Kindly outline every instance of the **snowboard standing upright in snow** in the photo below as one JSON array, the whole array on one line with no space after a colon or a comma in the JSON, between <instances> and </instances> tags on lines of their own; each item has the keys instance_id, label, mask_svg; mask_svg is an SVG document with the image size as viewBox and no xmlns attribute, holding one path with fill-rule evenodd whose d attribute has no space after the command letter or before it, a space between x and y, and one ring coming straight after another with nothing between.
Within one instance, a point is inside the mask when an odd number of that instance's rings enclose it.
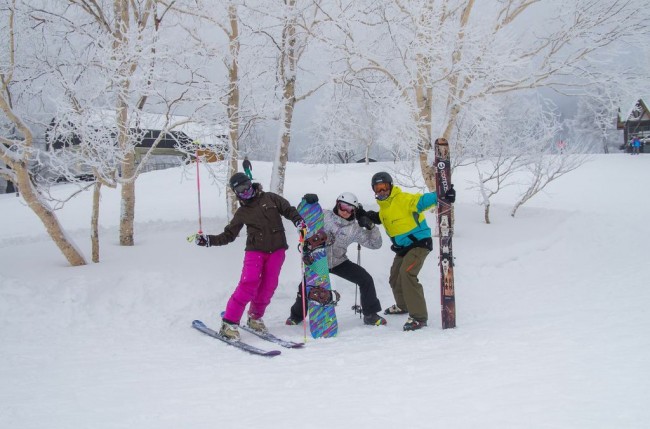
<instances>
[{"instance_id":1,"label":"snowboard standing upright in snow","mask_svg":"<svg viewBox=\"0 0 650 429\"><path fill-rule=\"evenodd\" d=\"M435 142L435 156L436 190L439 197L438 202L438 210L439 258L441 289L442 329L455 328L456 323L453 248L452 242L453 232L452 204L455 199L455 192L451 183L451 173L450 152L448 142L445 138L438 138ZM453 198L447 197L453 194Z\"/></svg>"},{"instance_id":2,"label":"snowboard standing upright in snow","mask_svg":"<svg viewBox=\"0 0 650 429\"><path fill-rule=\"evenodd\" d=\"M307 298L307 312L311 334L313 338L332 337L337 334L338 328L335 307L338 300L338 293L331 290L327 258L325 246L326 242L326 236L323 230L324 222L324 214L317 200L307 201L304 197L297 208L299 213L306 223L307 229L302 248L304 268L305 293Z\"/></svg>"},{"instance_id":3,"label":"snowboard standing upright in snow","mask_svg":"<svg viewBox=\"0 0 650 429\"><path fill-rule=\"evenodd\" d=\"M355 242L359 247L359 252L361 246L371 249L379 249L382 245L382 238L379 228L375 228L375 224L365 215L365 211L354 194L349 192L342 192L337 198L332 210L323 209L324 217L324 224L323 228L326 234L326 252L330 278L334 275L357 285L361 298L361 305L358 311L363 313L363 323L367 325L381 326L386 324L386 320L376 313L381 310L381 304L377 296L373 277L358 263L356 264L349 260L347 253L348 248ZM303 307L303 282L301 281L296 299L290 309L290 315L286 322L287 325L299 325L303 320L305 311ZM316 194L306 194L304 197L307 202L319 200Z\"/></svg>"}]
</instances>

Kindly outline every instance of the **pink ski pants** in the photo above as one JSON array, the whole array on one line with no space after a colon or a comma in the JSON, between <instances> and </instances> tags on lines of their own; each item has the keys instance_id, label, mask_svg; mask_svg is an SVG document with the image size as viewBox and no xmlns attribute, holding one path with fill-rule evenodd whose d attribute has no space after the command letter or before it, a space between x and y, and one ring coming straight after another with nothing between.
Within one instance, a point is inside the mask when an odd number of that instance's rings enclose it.
<instances>
[{"instance_id":1,"label":"pink ski pants","mask_svg":"<svg viewBox=\"0 0 650 429\"><path fill-rule=\"evenodd\" d=\"M285 259L285 249L280 249L270 253L255 251L246 251L240 280L238 285L228 301L223 318L231 322L239 323L247 304L250 302L249 315L254 318L262 318L278 285L278 281L281 269Z\"/></svg>"}]
</instances>

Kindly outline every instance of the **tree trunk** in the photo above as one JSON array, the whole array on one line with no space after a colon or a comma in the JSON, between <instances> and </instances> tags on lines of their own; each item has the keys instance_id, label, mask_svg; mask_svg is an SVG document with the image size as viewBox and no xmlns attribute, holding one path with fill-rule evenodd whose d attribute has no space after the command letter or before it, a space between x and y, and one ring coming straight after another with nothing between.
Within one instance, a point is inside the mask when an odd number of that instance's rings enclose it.
<instances>
[{"instance_id":1,"label":"tree trunk","mask_svg":"<svg viewBox=\"0 0 650 429\"><path fill-rule=\"evenodd\" d=\"M119 71L120 77L118 84L118 93L116 105L118 134L117 138L119 147L127 154L121 164L122 187L121 192L120 227L120 246L134 246L135 190L135 154L133 150L129 150L129 109L130 77L134 70L133 64L123 63ZM116 17L113 50L116 52L124 48L128 41L126 39L130 29L129 12L129 0L115 0L114 4Z\"/></svg>"},{"instance_id":2,"label":"tree trunk","mask_svg":"<svg viewBox=\"0 0 650 429\"><path fill-rule=\"evenodd\" d=\"M101 186L102 186L100 181L96 181L94 186L93 193L92 213L91 220L91 237L92 259L94 263L99 263L99 235L98 233L99 207L101 192Z\"/></svg>"},{"instance_id":3,"label":"tree trunk","mask_svg":"<svg viewBox=\"0 0 650 429\"><path fill-rule=\"evenodd\" d=\"M427 188L431 191L436 190L435 177L435 170L433 169L429 158L432 151L432 88L429 80L429 76L431 72L432 59L429 53L425 54L419 52L416 56L417 72L417 82L415 86L415 92L417 107L417 115L416 122L418 124L419 134L418 151L421 171ZM425 7L425 11L420 16L420 24L418 28L417 38L422 46L432 47L433 42L430 29L431 5L430 3Z\"/></svg>"},{"instance_id":4,"label":"tree trunk","mask_svg":"<svg viewBox=\"0 0 650 429\"><path fill-rule=\"evenodd\" d=\"M31 182L27 169L24 165L17 168L15 168L18 186L21 190L23 198L32 211L36 214L43 223L48 233L67 260L73 266L77 266L86 265L87 263L81 253L65 234L58 220L51 209L39 198Z\"/></svg>"},{"instance_id":5,"label":"tree trunk","mask_svg":"<svg viewBox=\"0 0 650 429\"><path fill-rule=\"evenodd\" d=\"M466 31L475 1L473 0L468 0L463 9L459 23L460 27L456 44L452 57L452 64L450 68L451 71L447 79L449 86L449 94L447 98L447 118L445 128L441 137L451 143L453 131L460 111L465 91L465 87L468 85L469 81L460 82L460 69L456 66L461 62L464 45L464 40Z\"/></svg>"},{"instance_id":6,"label":"tree trunk","mask_svg":"<svg viewBox=\"0 0 650 429\"><path fill-rule=\"evenodd\" d=\"M231 59L229 67L229 89L227 103L227 111L229 123L229 136L231 144L231 152L229 174L231 176L238 171L239 147L239 121L240 97L239 86L238 63L239 52L240 46L239 42L238 21L237 6L233 4L229 4L228 11L231 31L229 34L229 48ZM228 186L227 190L228 210L232 217L238 208L238 199L232 190Z\"/></svg>"},{"instance_id":7,"label":"tree trunk","mask_svg":"<svg viewBox=\"0 0 650 429\"><path fill-rule=\"evenodd\" d=\"M432 116L430 100L432 95L431 88L424 88L417 85L416 90L419 116L418 120L419 126L419 142L418 147L420 168L427 188L431 191L436 190L435 179L435 171L432 167L432 163L429 158L432 150L432 140L431 136L432 128L431 122Z\"/></svg>"},{"instance_id":8,"label":"tree trunk","mask_svg":"<svg viewBox=\"0 0 650 429\"><path fill-rule=\"evenodd\" d=\"M296 46L296 27L295 18L291 18L286 22L283 30L280 69L279 73L284 84L283 89L283 107L281 123L282 131L276 154L271 182L271 190L279 195L283 195L286 166L288 159L289 146L291 141L291 128L294 109L296 101L295 91L296 69L297 61L295 44ZM287 5L293 8L296 4L295 0L289 0Z\"/></svg>"},{"instance_id":9,"label":"tree trunk","mask_svg":"<svg viewBox=\"0 0 650 429\"><path fill-rule=\"evenodd\" d=\"M283 195L284 187L284 183L286 172L286 167L288 160L288 155L291 138L291 130L292 118L294 107L294 99L292 98L284 98L284 108L282 126L282 132L275 161L276 165L273 179L271 185L271 190L279 195ZM285 88L285 97L289 96L289 93L293 97L293 80Z\"/></svg>"},{"instance_id":10,"label":"tree trunk","mask_svg":"<svg viewBox=\"0 0 650 429\"><path fill-rule=\"evenodd\" d=\"M127 178L131 178L122 184L121 195L120 228L120 245L125 246L134 246L134 229L135 207L135 180L133 176L135 172L135 157L133 153L129 153L122 164L122 175Z\"/></svg>"},{"instance_id":11,"label":"tree trunk","mask_svg":"<svg viewBox=\"0 0 650 429\"><path fill-rule=\"evenodd\" d=\"M81 253L67 236L51 208L40 198L31 180L26 159L33 143L33 134L29 128L14 112L8 103L4 96L0 95L0 109L11 123L15 124L17 129L24 137L23 145L26 150L21 161L17 161L9 157L1 156L2 161L15 172L15 184L21 192L24 200L30 209L39 217L46 229L49 235L71 265L74 266L86 265L86 261ZM4 155L4 152L0 152L0 155ZM0 144L6 144L4 141Z\"/></svg>"}]
</instances>

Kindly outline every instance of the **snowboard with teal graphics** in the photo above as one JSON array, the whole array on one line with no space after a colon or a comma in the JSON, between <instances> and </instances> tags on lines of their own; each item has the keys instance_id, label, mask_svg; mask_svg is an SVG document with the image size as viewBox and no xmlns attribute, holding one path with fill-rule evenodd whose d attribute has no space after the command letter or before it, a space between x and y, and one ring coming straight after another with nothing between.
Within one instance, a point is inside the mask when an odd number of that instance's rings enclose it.
<instances>
[{"instance_id":1,"label":"snowboard with teal graphics","mask_svg":"<svg viewBox=\"0 0 650 429\"><path fill-rule=\"evenodd\" d=\"M331 289L325 244L326 237L323 230L324 224L324 214L318 202L309 203L303 199L297 209L307 225L307 231L303 245L304 276L307 300L307 309L310 331L313 338L323 338L332 337L337 334L338 328L335 307L337 299L332 299L334 293Z\"/></svg>"}]
</instances>

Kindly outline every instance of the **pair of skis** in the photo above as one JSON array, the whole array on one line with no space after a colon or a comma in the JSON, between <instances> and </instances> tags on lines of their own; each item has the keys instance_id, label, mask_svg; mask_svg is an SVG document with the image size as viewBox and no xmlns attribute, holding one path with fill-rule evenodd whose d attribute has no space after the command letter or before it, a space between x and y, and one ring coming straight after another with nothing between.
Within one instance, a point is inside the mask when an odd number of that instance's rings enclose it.
<instances>
[{"instance_id":1,"label":"pair of skis","mask_svg":"<svg viewBox=\"0 0 650 429\"><path fill-rule=\"evenodd\" d=\"M453 252L452 240L453 236L453 224L452 203L445 199L445 195L451 187L451 167L450 152L448 141L443 138L438 138L434 143L435 155L436 190L438 197L438 214L437 218L439 241L439 253L442 324L442 329L456 328L456 319Z\"/></svg>"},{"instance_id":2,"label":"pair of skis","mask_svg":"<svg viewBox=\"0 0 650 429\"><path fill-rule=\"evenodd\" d=\"M194 320L192 323L192 327L207 335L220 340L230 345L248 353L267 357L273 357L281 354L281 351L277 350L265 350L252 345L240 340L232 340L222 336L219 332L212 329L207 326L200 320ZM243 324L240 328L265 340L279 345L286 348L300 348L305 344L281 339L270 333L262 333L254 330Z\"/></svg>"}]
</instances>

